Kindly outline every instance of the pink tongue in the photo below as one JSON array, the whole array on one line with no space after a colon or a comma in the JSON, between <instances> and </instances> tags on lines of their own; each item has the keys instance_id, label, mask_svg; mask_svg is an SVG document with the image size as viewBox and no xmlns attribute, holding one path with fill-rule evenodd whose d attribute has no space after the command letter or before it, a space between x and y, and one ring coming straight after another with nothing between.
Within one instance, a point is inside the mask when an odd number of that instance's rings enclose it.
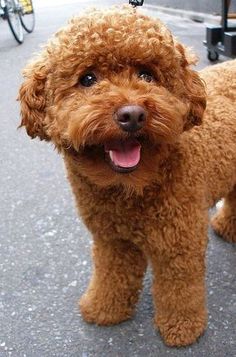
<instances>
[{"instance_id":1,"label":"pink tongue","mask_svg":"<svg viewBox=\"0 0 236 357\"><path fill-rule=\"evenodd\" d=\"M135 166L139 163L140 159L140 152L141 146L137 140L133 139L129 139L125 141L114 142L110 144L106 145L105 150L109 152L109 154L110 158L115 165L121 167L126 168L130 168Z\"/></svg>"}]
</instances>

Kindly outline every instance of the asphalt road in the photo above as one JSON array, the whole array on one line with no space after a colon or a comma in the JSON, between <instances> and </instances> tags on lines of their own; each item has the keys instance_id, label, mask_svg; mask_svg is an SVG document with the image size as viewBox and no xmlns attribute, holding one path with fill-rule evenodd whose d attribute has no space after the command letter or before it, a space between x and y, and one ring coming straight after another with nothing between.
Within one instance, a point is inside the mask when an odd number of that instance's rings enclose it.
<instances>
[{"instance_id":1,"label":"asphalt road","mask_svg":"<svg viewBox=\"0 0 236 357\"><path fill-rule=\"evenodd\" d=\"M16 99L18 88L21 82L21 71L27 61L40 47L55 30L66 22L67 18L79 12L84 8L97 2L65 1L61 0L52 6L48 0L37 1L37 23L34 33L26 36L24 44L19 47L14 41L5 22L0 21L0 140L1 144L0 157L0 322L0 356L28 357L67 356L74 357L105 356L119 357L138 356L197 356L232 357L236 355L236 286L235 282L236 254L236 247L224 242L209 230L209 238L207 279L209 316L208 330L196 345L180 349L172 349L165 346L152 324L153 308L150 290L151 282L151 274L147 274L144 285L144 290L134 319L113 327L98 327L84 323L77 308L77 301L85 289L91 272L90 249L90 238L86 229L76 215L73 198L66 177L62 161L52 147L38 141L29 140L23 130L17 130L19 119L19 107ZM199 69L207 65L206 52L202 45L205 33L204 25L175 17L151 12L155 16L159 16L185 44L191 45L200 56ZM113 1L103 1L100 7Z\"/></svg>"}]
</instances>

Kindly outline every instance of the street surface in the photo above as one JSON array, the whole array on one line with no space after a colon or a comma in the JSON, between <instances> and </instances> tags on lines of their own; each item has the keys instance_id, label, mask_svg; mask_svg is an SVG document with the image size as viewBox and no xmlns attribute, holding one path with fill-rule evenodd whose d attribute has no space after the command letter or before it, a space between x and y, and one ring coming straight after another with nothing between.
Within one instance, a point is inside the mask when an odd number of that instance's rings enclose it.
<instances>
[{"instance_id":1,"label":"street surface","mask_svg":"<svg viewBox=\"0 0 236 357\"><path fill-rule=\"evenodd\" d=\"M179 349L167 348L152 325L153 309L151 295L151 276L149 272L145 279L143 293L137 308L137 314L132 320L113 327L99 327L85 323L82 319L77 308L77 301L87 286L91 271L90 248L90 236L76 214L73 198L67 181L62 161L51 145L29 139L23 130L16 130L19 123L19 105L16 101L18 88L22 80L21 72L27 61L42 45L54 31L64 24L70 16L81 12L85 7L97 5L97 1L37 1L35 3L37 18L35 32L25 36L25 42L22 46L17 45L8 29L7 24L0 19L0 71L1 75L0 114L0 140L1 144L0 163L0 320L0 357L10 356L19 357L108 357L165 356L180 357L184 356L213 357L236 356L236 285L235 281L236 261L236 247L224 242L209 230L209 242L207 264L207 284L209 315L208 329L199 342L190 347ZM202 44L205 34L205 25L148 10L145 6L143 11L161 18L184 43L193 47L200 57L199 69L207 65L206 51ZM115 1L102 0L99 6L115 3Z\"/></svg>"}]
</instances>

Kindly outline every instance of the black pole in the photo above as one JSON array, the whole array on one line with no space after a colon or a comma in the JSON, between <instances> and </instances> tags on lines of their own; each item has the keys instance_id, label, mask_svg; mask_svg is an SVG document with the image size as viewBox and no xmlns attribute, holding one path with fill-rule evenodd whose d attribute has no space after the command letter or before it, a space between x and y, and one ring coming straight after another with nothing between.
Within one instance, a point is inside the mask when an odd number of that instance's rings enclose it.
<instances>
[{"instance_id":1,"label":"black pole","mask_svg":"<svg viewBox=\"0 0 236 357\"><path fill-rule=\"evenodd\" d=\"M223 0L222 3L222 22L223 32L227 31L228 29L228 20L227 22L228 16L229 0Z\"/></svg>"}]
</instances>

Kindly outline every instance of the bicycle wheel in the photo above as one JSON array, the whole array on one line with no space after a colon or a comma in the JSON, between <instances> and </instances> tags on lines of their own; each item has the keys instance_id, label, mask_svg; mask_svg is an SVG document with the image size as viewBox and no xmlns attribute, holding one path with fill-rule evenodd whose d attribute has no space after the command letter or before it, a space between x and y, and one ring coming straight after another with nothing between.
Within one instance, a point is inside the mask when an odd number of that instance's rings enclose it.
<instances>
[{"instance_id":1,"label":"bicycle wheel","mask_svg":"<svg viewBox=\"0 0 236 357\"><path fill-rule=\"evenodd\" d=\"M33 31L35 24L35 16L32 1L30 0L19 0L20 5L21 9L21 13L20 20L21 18L21 23L24 29L29 33L30 33Z\"/></svg>"},{"instance_id":2,"label":"bicycle wheel","mask_svg":"<svg viewBox=\"0 0 236 357\"><path fill-rule=\"evenodd\" d=\"M23 29L21 23L19 12L19 8L17 6L15 1L13 0L6 0L4 10L6 19L7 19L9 26L14 37L19 44L23 43L24 37L23 33Z\"/></svg>"}]
</instances>

